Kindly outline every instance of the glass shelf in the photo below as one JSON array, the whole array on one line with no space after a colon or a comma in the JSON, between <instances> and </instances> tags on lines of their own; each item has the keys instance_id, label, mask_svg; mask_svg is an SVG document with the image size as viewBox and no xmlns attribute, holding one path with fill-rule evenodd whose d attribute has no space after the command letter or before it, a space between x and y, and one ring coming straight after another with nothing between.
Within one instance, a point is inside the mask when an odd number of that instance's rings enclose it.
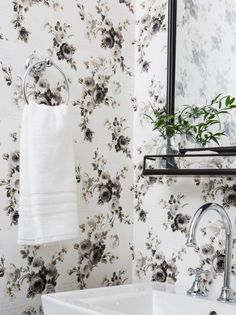
<instances>
[{"instance_id":1,"label":"glass shelf","mask_svg":"<svg viewBox=\"0 0 236 315\"><path fill-rule=\"evenodd\" d=\"M223 147L219 148L197 149L192 148L188 149L182 149L179 154L163 155L150 155L144 156L143 165L143 175L146 176L171 175L178 176L193 176L197 175L202 176L231 176L236 175L236 147ZM206 151L205 155L202 151Z\"/></svg>"}]
</instances>

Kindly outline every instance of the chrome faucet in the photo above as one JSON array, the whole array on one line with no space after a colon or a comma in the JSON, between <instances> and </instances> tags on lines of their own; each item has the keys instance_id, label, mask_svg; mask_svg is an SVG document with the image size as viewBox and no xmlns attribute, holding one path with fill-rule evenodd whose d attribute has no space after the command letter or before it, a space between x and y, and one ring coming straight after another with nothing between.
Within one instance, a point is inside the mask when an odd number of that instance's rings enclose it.
<instances>
[{"instance_id":1,"label":"chrome faucet","mask_svg":"<svg viewBox=\"0 0 236 315\"><path fill-rule=\"evenodd\" d=\"M224 273L224 280L223 285L220 296L219 295L218 301L226 303L235 303L236 301L233 296L233 291L231 287L231 276L232 244L232 226L231 221L227 213L223 207L218 204L214 203L207 203L198 209L192 219L187 237L186 245L189 247L193 247L195 251L199 251L196 241L196 233L199 223L201 219L207 212L212 210L217 212L220 215L224 225L226 236L225 250Z\"/></svg>"}]
</instances>

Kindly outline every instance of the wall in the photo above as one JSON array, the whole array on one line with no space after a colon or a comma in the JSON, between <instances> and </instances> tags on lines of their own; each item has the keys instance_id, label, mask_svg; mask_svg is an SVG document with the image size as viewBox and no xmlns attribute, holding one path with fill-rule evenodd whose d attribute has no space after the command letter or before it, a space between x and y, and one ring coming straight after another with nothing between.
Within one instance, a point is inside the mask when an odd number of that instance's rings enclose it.
<instances>
[{"instance_id":1,"label":"wall","mask_svg":"<svg viewBox=\"0 0 236 315\"><path fill-rule=\"evenodd\" d=\"M132 215L133 204L132 193L129 188L133 183L132 148L133 108L130 97L133 93L133 47L131 42L134 37L134 26L133 7L129 1L113 0L109 1L43 0L18 0L14 1L0 1L0 89L1 93L0 120L0 283L0 314L29 315L40 314L40 297L42 293L105 285L110 285L131 281L131 257L128 240L132 240ZM22 110L24 105L21 93L21 83L24 72L24 61L35 49L40 58L51 56L64 71L70 80L70 105L72 113L75 140L79 205L80 237L77 242L64 242L50 247L29 247L17 246L18 201L19 193L19 136ZM54 105L62 101L64 85L61 78L54 70L50 69L37 81L30 80L29 93L38 102Z\"/></svg>"},{"instance_id":2,"label":"wall","mask_svg":"<svg viewBox=\"0 0 236 315\"><path fill-rule=\"evenodd\" d=\"M0 314L40 314L40 294L49 292L104 285L113 285L133 281L156 280L190 286L192 280L187 274L188 267L203 266L211 271L206 280L207 286L216 289L221 283L222 273L223 243L222 224L214 214L208 216L202 224L199 234L201 250L199 255L185 248L185 238L188 225L195 210L205 202L214 200L224 205L235 224L236 189L234 178L177 178L173 177L145 178L141 176L143 154L154 153L161 143L160 137L154 133L143 114L151 111L150 105L164 107L166 90L166 30L167 16L166 0L136 0L136 7L128 0L93 1L71 0L39 0L0 1L0 59L1 63L0 88L2 95L0 122L0 203ZM18 212L19 178L19 137L22 109L24 105L21 95L21 85L25 59L34 49L41 58L51 55L69 77L77 162L77 174L81 236L77 243L69 242L48 247L20 247L16 245ZM48 70L41 81L31 81L30 92L37 101L51 105L60 103L64 84L53 70ZM133 164L135 164L135 177L133 180ZM236 266L234 261L233 274Z\"/></svg>"},{"instance_id":3,"label":"wall","mask_svg":"<svg viewBox=\"0 0 236 315\"><path fill-rule=\"evenodd\" d=\"M166 1L156 1L137 1L137 18L138 22L136 31L137 43L143 43L143 45L136 45L136 61L135 70L136 78L135 93L136 97L134 101L136 110L135 115L134 139L135 183L133 187L135 193L134 258L133 263L134 267L133 271L134 281L143 281L149 279L176 284L189 288L193 280L188 274L188 268L201 266L211 272L204 278L207 288L218 293L222 284L222 279L224 252L224 233L222 229L222 223L217 215L212 213L206 216L201 223L197 237L199 241L200 249L199 255L185 246L186 236L189 223L196 210L203 204L207 202L217 202L225 207L232 220L235 234L236 214L235 210L236 202L236 194L235 177L196 177L184 178L171 176L154 178L142 176L142 157L146 154L155 154L162 141L158 133L153 132L149 122L145 117L143 113L151 113L151 106L155 108L161 108L165 105L166 82L166 28L167 18ZM199 2L186 0L185 5L192 12ZM234 257L232 270L233 278L232 286L236 288L235 270L236 266ZM233 251L235 257L235 240L234 238ZM188 80L190 92L191 84Z\"/></svg>"}]
</instances>

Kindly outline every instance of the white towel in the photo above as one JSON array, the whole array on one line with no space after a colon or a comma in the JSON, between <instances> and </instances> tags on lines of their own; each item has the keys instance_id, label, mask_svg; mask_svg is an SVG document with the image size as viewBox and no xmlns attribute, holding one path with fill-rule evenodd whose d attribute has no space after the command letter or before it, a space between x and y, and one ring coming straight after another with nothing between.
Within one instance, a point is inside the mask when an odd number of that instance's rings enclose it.
<instances>
[{"instance_id":1,"label":"white towel","mask_svg":"<svg viewBox=\"0 0 236 315\"><path fill-rule=\"evenodd\" d=\"M20 196L18 238L18 243L22 245L33 245L44 244L64 240L77 238L79 230L78 219L76 191L75 166L71 122L69 117L68 106L63 104L58 106L54 106L40 105L32 102L24 108L21 134L20 155Z\"/></svg>"}]
</instances>

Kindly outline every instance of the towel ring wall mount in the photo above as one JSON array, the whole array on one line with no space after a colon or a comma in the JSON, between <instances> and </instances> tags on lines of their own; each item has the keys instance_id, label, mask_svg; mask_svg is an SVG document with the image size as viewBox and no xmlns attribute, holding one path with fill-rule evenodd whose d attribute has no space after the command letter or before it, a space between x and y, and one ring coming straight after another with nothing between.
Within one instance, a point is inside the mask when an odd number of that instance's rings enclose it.
<instances>
[{"instance_id":1,"label":"towel ring wall mount","mask_svg":"<svg viewBox=\"0 0 236 315\"><path fill-rule=\"evenodd\" d=\"M26 103L29 104L29 100L28 100L26 88L27 88L27 79L28 75L35 78L41 75L43 71L45 71L47 67L48 68L53 66L54 67L60 72L64 79L66 87L66 93L67 91L65 102L68 106L69 96L69 85L68 80L65 74L62 69L49 58L46 58L42 60L39 60L36 56L34 52L32 55L27 58L25 62L25 66L26 70L23 79L23 85L22 83L23 89L23 95Z\"/></svg>"}]
</instances>

